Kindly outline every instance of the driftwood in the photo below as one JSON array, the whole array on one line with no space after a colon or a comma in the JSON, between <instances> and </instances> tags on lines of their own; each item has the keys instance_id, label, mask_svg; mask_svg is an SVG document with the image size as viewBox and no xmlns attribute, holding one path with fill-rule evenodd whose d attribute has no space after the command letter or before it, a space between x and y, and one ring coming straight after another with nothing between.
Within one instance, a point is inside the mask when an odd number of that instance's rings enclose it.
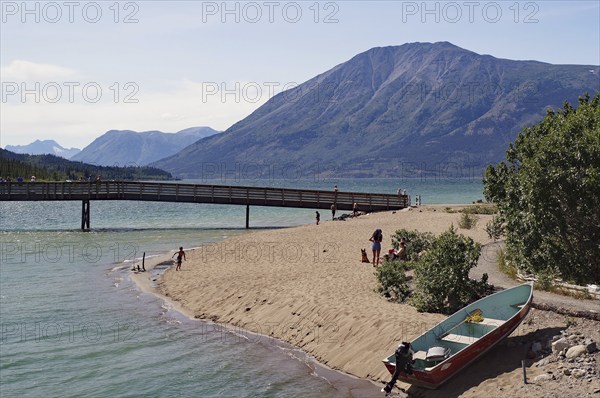
<instances>
[{"instance_id":1,"label":"driftwood","mask_svg":"<svg viewBox=\"0 0 600 398\"><path fill-rule=\"evenodd\" d=\"M533 302L531 306L534 308L545 311L549 311L560 314L574 317L590 319L596 321L600 321L600 312L589 311L581 310L574 310L545 303L539 303Z\"/></svg>"}]
</instances>

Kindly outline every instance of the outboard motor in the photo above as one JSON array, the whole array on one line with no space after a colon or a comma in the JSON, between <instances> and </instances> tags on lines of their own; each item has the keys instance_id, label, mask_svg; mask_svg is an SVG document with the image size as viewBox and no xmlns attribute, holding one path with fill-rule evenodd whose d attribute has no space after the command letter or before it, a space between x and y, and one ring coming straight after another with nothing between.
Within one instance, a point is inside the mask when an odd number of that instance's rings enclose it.
<instances>
[{"instance_id":1,"label":"outboard motor","mask_svg":"<svg viewBox=\"0 0 600 398\"><path fill-rule=\"evenodd\" d=\"M386 384L382 391L389 395L397 380L401 372L408 374L412 374L413 354L414 352L409 342L402 342L398 347L395 352L395 371L390 382Z\"/></svg>"}]
</instances>

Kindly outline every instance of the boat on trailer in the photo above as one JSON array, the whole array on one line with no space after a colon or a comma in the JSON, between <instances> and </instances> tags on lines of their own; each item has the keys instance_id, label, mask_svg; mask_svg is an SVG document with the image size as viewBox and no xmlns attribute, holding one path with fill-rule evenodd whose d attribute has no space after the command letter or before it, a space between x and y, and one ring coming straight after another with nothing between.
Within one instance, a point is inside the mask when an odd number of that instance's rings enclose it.
<instances>
[{"instance_id":1,"label":"boat on trailer","mask_svg":"<svg viewBox=\"0 0 600 398\"><path fill-rule=\"evenodd\" d=\"M410 371L401 369L398 375L398 379L404 382L432 389L437 388L465 367L481 356L495 345L511 334L523 320L529 311L533 297L533 285L528 283L504 290L485 297L460 310L424 333L410 343L412 358L412 363ZM396 369L396 353L382 360L389 372L393 375Z\"/></svg>"}]
</instances>

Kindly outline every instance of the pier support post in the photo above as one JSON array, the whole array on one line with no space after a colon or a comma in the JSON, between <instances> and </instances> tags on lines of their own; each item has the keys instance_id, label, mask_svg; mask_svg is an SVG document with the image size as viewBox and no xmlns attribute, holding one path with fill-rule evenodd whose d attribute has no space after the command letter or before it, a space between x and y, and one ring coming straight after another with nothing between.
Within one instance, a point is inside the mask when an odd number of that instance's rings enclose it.
<instances>
[{"instance_id":1,"label":"pier support post","mask_svg":"<svg viewBox=\"0 0 600 398\"><path fill-rule=\"evenodd\" d=\"M246 217L245 228L248 229L249 229L249 215L250 209L249 211L249 206L247 203L246 208Z\"/></svg>"},{"instance_id":2,"label":"pier support post","mask_svg":"<svg viewBox=\"0 0 600 398\"><path fill-rule=\"evenodd\" d=\"M88 200L83 200L82 203L82 211L81 228L82 230L89 229L90 227L90 201Z\"/></svg>"}]
</instances>

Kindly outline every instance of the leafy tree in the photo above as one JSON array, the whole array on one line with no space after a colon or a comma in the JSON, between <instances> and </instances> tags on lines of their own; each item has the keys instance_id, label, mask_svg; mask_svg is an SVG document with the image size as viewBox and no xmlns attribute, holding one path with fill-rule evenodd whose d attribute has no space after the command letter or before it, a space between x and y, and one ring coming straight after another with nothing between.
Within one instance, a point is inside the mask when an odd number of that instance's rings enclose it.
<instances>
[{"instance_id":1,"label":"leafy tree","mask_svg":"<svg viewBox=\"0 0 600 398\"><path fill-rule=\"evenodd\" d=\"M589 95L580 98L577 109L566 102L558 112L548 110L546 117L536 125L524 129L506 151L506 160L485 170L484 193L487 200L497 204L505 225L507 256L528 272L541 273L557 268L563 278L580 283L600 283L600 94L596 94L591 101Z\"/></svg>"},{"instance_id":2,"label":"leafy tree","mask_svg":"<svg viewBox=\"0 0 600 398\"><path fill-rule=\"evenodd\" d=\"M495 241L497 241L500 237L504 235L504 219L500 216L494 216L486 225L485 229L489 237Z\"/></svg>"},{"instance_id":3,"label":"leafy tree","mask_svg":"<svg viewBox=\"0 0 600 398\"><path fill-rule=\"evenodd\" d=\"M469 270L476 266L482 248L470 238L457 234L455 228L451 228L434 239L430 248L420 260L415 270L416 285L412 301L418 311L436 312L451 314L481 296L487 288L487 274L481 282L469 279Z\"/></svg>"}]
</instances>

